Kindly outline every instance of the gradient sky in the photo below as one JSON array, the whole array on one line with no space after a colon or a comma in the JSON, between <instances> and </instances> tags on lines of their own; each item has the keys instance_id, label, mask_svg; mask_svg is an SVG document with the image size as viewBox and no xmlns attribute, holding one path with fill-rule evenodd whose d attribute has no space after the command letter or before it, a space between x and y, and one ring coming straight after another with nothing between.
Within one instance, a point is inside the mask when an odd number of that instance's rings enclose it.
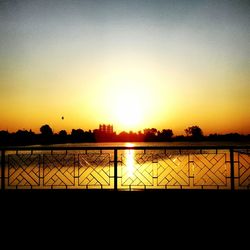
<instances>
[{"instance_id":1,"label":"gradient sky","mask_svg":"<svg viewBox=\"0 0 250 250\"><path fill-rule=\"evenodd\" d=\"M85 130L98 128L100 122L113 124L116 131L129 130L137 131L150 127L173 129L174 134L184 134L184 129L192 125L199 125L206 134L236 132L250 134L250 1L209 1L199 0L195 1L131 0L85 0L31 1L0 0L0 130L15 131L19 129L31 129L37 133L42 124L49 124L57 132L65 128L69 133L72 128L81 128Z\"/></svg>"}]
</instances>

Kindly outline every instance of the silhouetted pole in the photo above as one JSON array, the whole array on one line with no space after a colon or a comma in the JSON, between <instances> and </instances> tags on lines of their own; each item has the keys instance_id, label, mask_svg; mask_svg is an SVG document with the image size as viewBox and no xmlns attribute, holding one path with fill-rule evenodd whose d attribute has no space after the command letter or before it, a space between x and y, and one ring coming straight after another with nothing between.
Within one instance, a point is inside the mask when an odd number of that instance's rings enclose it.
<instances>
[{"instance_id":1,"label":"silhouetted pole","mask_svg":"<svg viewBox=\"0 0 250 250\"><path fill-rule=\"evenodd\" d=\"M114 149L114 190L117 191L117 163L118 159L117 154L117 149Z\"/></svg>"},{"instance_id":2,"label":"silhouetted pole","mask_svg":"<svg viewBox=\"0 0 250 250\"><path fill-rule=\"evenodd\" d=\"M231 174L231 190L234 190L235 189L234 180L234 152L233 148L230 148L230 160Z\"/></svg>"},{"instance_id":3,"label":"silhouetted pole","mask_svg":"<svg viewBox=\"0 0 250 250\"><path fill-rule=\"evenodd\" d=\"M1 150L1 189L4 190L5 188L5 150Z\"/></svg>"}]
</instances>

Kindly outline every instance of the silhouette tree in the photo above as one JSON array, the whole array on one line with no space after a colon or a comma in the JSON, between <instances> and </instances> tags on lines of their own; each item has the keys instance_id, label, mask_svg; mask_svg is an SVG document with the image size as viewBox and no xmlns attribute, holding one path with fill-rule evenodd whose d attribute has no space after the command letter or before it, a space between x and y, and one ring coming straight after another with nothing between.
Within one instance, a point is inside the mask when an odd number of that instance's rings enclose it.
<instances>
[{"instance_id":1,"label":"silhouette tree","mask_svg":"<svg viewBox=\"0 0 250 250\"><path fill-rule=\"evenodd\" d=\"M61 130L58 134L54 134L53 139L54 139L54 143L67 143L68 141L68 136L66 130Z\"/></svg>"},{"instance_id":2,"label":"silhouette tree","mask_svg":"<svg viewBox=\"0 0 250 250\"><path fill-rule=\"evenodd\" d=\"M161 133L164 138L168 138L168 139L172 138L173 134L173 131L170 129L163 129Z\"/></svg>"},{"instance_id":3,"label":"silhouette tree","mask_svg":"<svg viewBox=\"0 0 250 250\"><path fill-rule=\"evenodd\" d=\"M44 136L48 137L53 135L53 132L49 125L45 124L47 125L43 125L40 129L41 134Z\"/></svg>"},{"instance_id":4,"label":"silhouette tree","mask_svg":"<svg viewBox=\"0 0 250 250\"><path fill-rule=\"evenodd\" d=\"M71 138L73 142L83 142L84 140L84 131L81 129L72 129L71 134Z\"/></svg>"},{"instance_id":5,"label":"silhouette tree","mask_svg":"<svg viewBox=\"0 0 250 250\"><path fill-rule=\"evenodd\" d=\"M67 134L66 130L62 130L59 132L59 136L62 137L66 137L67 135Z\"/></svg>"},{"instance_id":6,"label":"silhouette tree","mask_svg":"<svg viewBox=\"0 0 250 250\"><path fill-rule=\"evenodd\" d=\"M0 130L0 146L19 145L46 144L56 143L81 142L89 142L110 141L123 142L130 141L128 142L145 141L184 141L193 140L216 141L238 141L245 142L249 143L250 139L250 134L246 135L237 133L221 134L211 134L208 136L204 136L201 128L197 126L193 126L189 127L184 130L187 136L181 135L177 135L173 136L173 131L170 129L164 129L161 131L159 131L155 128L149 128L145 129L143 134L140 130L136 133L132 131L128 132L124 131L119 134L114 133L106 133L101 131L97 129L92 132L91 130L87 131L83 131L82 129L72 129L71 134L67 134L66 130L61 130L58 134L54 134L50 126L46 124L41 127L40 130L41 134L36 134L30 130L19 130L14 133L9 133L8 131Z\"/></svg>"},{"instance_id":7,"label":"silhouette tree","mask_svg":"<svg viewBox=\"0 0 250 250\"><path fill-rule=\"evenodd\" d=\"M156 141L157 136L158 132L156 128L152 128L150 129L144 129L145 141Z\"/></svg>"},{"instance_id":8,"label":"silhouette tree","mask_svg":"<svg viewBox=\"0 0 250 250\"><path fill-rule=\"evenodd\" d=\"M6 144L10 143L10 135L8 131L2 131L4 130L0 131L0 145L8 145Z\"/></svg>"},{"instance_id":9,"label":"silhouette tree","mask_svg":"<svg viewBox=\"0 0 250 250\"><path fill-rule=\"evenodd\" d=\"M202 129L198 126L190 126L192 127L187 127L189 128L185 129L185 131L188 137L192 137L194 139L201 139L203 137L203 133Z\"/></svg>"}]
</instances>

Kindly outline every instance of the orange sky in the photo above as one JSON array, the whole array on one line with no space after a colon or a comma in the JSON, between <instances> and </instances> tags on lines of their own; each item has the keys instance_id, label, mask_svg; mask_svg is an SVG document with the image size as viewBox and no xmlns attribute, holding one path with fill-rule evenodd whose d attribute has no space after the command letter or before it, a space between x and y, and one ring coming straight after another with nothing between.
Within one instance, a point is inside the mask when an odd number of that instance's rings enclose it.
<instances>
[{"instance_id":1,"label":"orange sky","mask_svg":"<svg viewBox=\"0 0 250 250\"><path fill-rule=\"evenodd\" d=\"M81 128L85 130L98 128L100 123L113 124L116 131L129 130L138 131L152 126L158 129L171 128L175 134L184 134L184 129L193 125L201 126L205 134L237 132L245 134L250 133L250 50L249 5L242 1L235 3L211 1L181 1L169 3L165 1L94 1L77 2L65 1L37 1L1 2L0 7L0 130L15 131L19 129L31 129L37 133L43 124L49 124L57 132L65 128L69 133L72 128Z\"/></svg>"}]
</instances>

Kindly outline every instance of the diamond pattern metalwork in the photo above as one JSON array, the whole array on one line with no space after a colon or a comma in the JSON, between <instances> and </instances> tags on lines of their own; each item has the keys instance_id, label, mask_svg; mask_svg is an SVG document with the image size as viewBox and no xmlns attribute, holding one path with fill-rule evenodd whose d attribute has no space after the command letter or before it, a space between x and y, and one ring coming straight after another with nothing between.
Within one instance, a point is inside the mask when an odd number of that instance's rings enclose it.
<instances>
[{"instance_id":1,"label":"diamond pattern metalwork","mask_svg":"<svg viewBox=\"0 0 250 250\"><path fill-rule=\"evenodd\" d=\"M250 189L250 153L246 150L234 151L232 155L232 149L214 150L201 150L186 149L176 150L139 148L137 149L89 149L85 150L57 150L36 151L24 149L18 150L9 150L8 154L3 151L0 160L3 154L2 162L4 169L3 176L5 181L1 183L2 189L9 188L74 188L91 189L95 188L124 189L158 189L167 188L204 189L216 188L219 189L228 189L232 188L239 189ZM234 176L230 170L234 163ZM230 177L235 176L233 181ZM115 166L119 167L115 170Z\"/></svg>"},{"instance_id":2,"label":"diamond pattern metalwork","mask_svg":"<svg viewBox=\"0 0 250 250\"><path fill-rule=\"evenodd\" d=\"M51 155L43 155L43 164L44 186L74 186L75 184L75 155L58 154L55 154Z\"/></svg>"},{"instance_id":3,"label":"diamond pattern metalwork","mask_svg":"<svg viewBox=\"0 0 250 250\"><path fill-rule=\"evenodd\" d=\"M159 186L188 186L189 184L189 166L188 164L189 160L188 155L171 155L166 154L162 155L158 155L158 165L157 172L158 182L157 182Z\"/></svg>"},{"instance_id":4,"label":"diamond pattern metalwork","mask_svg":"<svg viewBox=\"0 0 250 250\"><path fill-rule=\"evenodd\" d=\"M110 168L110 154L106 153L89 153L87 154L79 154L79 186L93 187L97 187L110 186L110 177L111 173Z\"/></svg>"},{"instance_id":5,"label":"diamond pattern metalwork","mask_svg":"<svg viewBox=\"0 0 250 250\"><path fill-rule=\"evenodd\" d=\"M40 155L25 154L21 154L19 155L8 155L7 168L8 166L8 185L11 186L29 186L31 187L40 185L39 171L40 167Z\"/></svg>"},{"instance_id":6,"label":"diamond pattern metalwork","mask_svg":"<svg viewBox=\"0 0 250 250\"><path fill-rule=\"evenodd\" d=\"M121 154L121 165L122 169L121 180L121 185L124 186L152 186L153 184L153 169L152 154L139 154L139 153L134 155L134 151L130 150L125 154Z\"/></svg>"},{"instance_id":7,"label":"diamond pattern metalwork","mask_svg":"<svg viewBox=\"0 0 250 250\"><path fill-rule=\"evenodd\" d=\"M239 185L242 187L246 187L250 188L250 155L248 154L244 154L240 153L239 156Z\"/></svg>"},{"instance_id":8,"label":"diamond pattern metalwork","mask_svg":"<svg viewBox=\"0 0 250 250\"><path fill-rule=\"evenodd\" d=\"M227 172L226 167L226 154L220 153L216 154L195 154L193 155L194 177L194 185L207 186L226 186L227 182L226 181Z\"/></svg>"}]
</instances>

